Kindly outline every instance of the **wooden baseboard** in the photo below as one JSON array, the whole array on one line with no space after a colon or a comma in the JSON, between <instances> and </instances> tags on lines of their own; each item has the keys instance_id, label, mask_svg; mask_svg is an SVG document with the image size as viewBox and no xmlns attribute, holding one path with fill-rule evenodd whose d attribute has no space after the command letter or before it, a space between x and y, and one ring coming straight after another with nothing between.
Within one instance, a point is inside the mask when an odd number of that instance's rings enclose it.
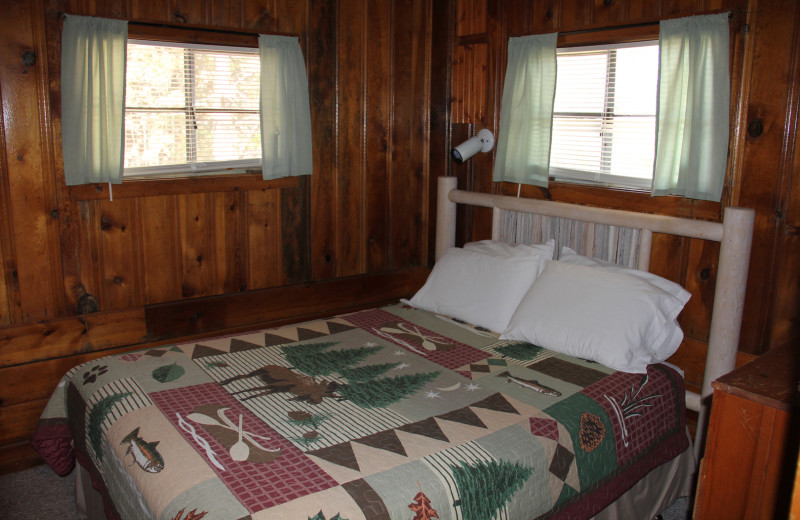
<instances>
[{"instance_id":1,"label":"wooden baseboard","mask_svg":"<svg viewBox=\"0 0 800 520\"><path fill-rule=\"evenodd\" d=\"M24 441L2 446L0 446L0 475L25 470L43 464L44 462L28 441Z\"/></svg>"}]
</instances>

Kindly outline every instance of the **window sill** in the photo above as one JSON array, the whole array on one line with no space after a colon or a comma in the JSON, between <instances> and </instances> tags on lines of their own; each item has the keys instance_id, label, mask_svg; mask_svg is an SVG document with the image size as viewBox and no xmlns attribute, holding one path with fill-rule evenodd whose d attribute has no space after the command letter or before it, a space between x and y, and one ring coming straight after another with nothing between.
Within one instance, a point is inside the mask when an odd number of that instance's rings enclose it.
<instances>
[{"instance_id":1,"label":"window sill","mask_svg":"<svg viewBox=\"0 0 800 520\"><path fill-rule=\"evenodd\" d=\"M641 190L630 188L603 187L551 181L547 189L531 185L522 185L520 196L528 198L543 199L613 209L619 209L714 221L721 221L721 203L674 196L652 197L649 190ZM500 194L517 196L517 183L502 182L496 186Z\"/></svg>"},{"instance_id":2,"label":"window sill","mask_svg":"<svg viewBox=\"0 0 800 520\"><path fill-rule=\"evenodd\" d=\"M260 173L246 173L248 174L189 176L177 178L141 179L123 180L122 184L112 186L112 193L114 198L122 198L216 192L241 191L261 189L271 189L296 188L299 184L299 177L288 177L271 180L263 180ZM69 186L70 199L74 201L87 200L105 200L110 199L108 183L94 183L82 185Z\"/></svg>"}]
</instances>

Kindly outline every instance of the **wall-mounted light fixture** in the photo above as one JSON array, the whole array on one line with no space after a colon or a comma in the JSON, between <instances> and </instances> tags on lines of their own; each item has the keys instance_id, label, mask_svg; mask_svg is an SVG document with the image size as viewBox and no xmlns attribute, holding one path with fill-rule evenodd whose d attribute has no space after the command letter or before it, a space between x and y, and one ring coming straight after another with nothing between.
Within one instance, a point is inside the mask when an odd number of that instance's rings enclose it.
<instances>
[{"instance_id":1,"label":"wall-mounted light fixture","mask_svg":"<svg viewBox=\"0 0 800 520\"><path fill-rule=\"evenodd\" d=\"M491 131L487 129L481 129L477 135L460 144L456 147L452 149L452 157L459 163L463 163L474 155L479 152L488 152L494 147L494 137Z\"/></svg>"}]
</instances>

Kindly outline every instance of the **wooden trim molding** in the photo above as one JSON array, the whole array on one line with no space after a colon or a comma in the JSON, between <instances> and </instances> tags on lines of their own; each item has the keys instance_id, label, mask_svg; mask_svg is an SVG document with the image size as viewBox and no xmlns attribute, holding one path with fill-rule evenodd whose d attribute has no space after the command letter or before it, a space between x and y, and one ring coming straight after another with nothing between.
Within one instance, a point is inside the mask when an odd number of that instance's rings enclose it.
<instances>
[{"instance_id":1,"label":"wooden trim molding","mask_svg":"<svg viewBox=\"0 0 800 520\"><path fill-rule=\"evenodd\" d=\"M653 197L648 191L585 185L560 182L550 182L547 189L531 185L522 185L520 196L526 198L543 199L611 209L621 209L632 211L706 220L717 222L721 221L722 207L720 203L676 196ZM516 196L519 184L503 182L496 184L498 194Z\"/></svg>"},{"instance_id":2,"label":"wooden trim molding","mask_svg":"<svg viewBox=\"0 0 800 520\"><path fill-rule=\"evenodd\" d=\"M652 40L658 40L659 36L659 22L649 22L646 23L620 27L604 27L592 29L559 33L557 41L557 47L568 47L588 45L599 45L613 43L625 43Z\"/></svg>"},{"instance_id":3,"label":"wooden trim molding","mask_svg":"<svg viewBox=\"0 0 800 520\"><path fill-rule=\"evenodd\" d=\"M119 347L151 344L158 341L191 339L200 335L209 336L240 330L296 322L349 311L357 307L373 306L407 297L424 284L430 269L417 267L319 282L164 303L119 311L109 311L62 318L35 323L0 328L0 373L8 367L97 352Z\"/></svg>"},{"instance_id":4,"label":"wooden trim molding","mask_svg":"<svg viewBox=\"0 0 800 520\"><path fill-rule=\"evenodd\" d=\"M218 333L268 324L273 325L277 320L298 322L398 300L411 294L421 287L430 271L426 268L411 268L388 272L340 278L328 281L280 287L230 295L223 295L195 300L181 301L153 305L145 308L145 320L147 324L147 336L150 341L172 338L190 337L211 332Z\"/></svg>"},{"instance_id":5,"label":"wooden trim molding","mask_svg":"<svg viewBox=\"0 0 800 520\"><path fill-rule=\"evenodd\" d=\"M212 175L185 177L124 180L122 184L112 186L113 198L132 198L149 196L200 193L242 191L264 189L272 189L295 188L299 186L299 177L288 177L271 180L263 180L261 173L244 173L246 174ZM109 193L109 187L107 183L94 183L69 187L70 199L74 201L85 200L107 200L111 197Z\"/></svg>"},{"instance_id":6,"label":"wooden trim molding","mask_svg":"<svg viewBox=\"0 0 800 520\"><path fill-rule=\"evenodd\" d=\"M16 365L73 355L120 346L143 343L146 339L146 331L144 321L145 314L140 308L131 310L103 312L50 320L33 324L27 324L0 328L0 369Z\"/></svg>"}]
</instances>

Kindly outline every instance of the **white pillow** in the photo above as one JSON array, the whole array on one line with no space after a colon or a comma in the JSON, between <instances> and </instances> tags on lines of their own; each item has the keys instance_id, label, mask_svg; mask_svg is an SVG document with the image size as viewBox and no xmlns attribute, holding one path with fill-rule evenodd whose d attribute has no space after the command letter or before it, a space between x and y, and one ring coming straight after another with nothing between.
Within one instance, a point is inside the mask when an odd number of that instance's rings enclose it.
<instances>
[{"instance_id":1,"label":"white pillow","mask_svg":"<svg viewBox=\"0 0 800 520\"><path fill-rule=\"evenodd\" d=\"M664 342L653 349L654 362L660 362L665 360L672 356L678 349L684 337L684 333L676 318L667 326L669 332L665 338Z\"/></svg>"},{"instance_id":2,"label":"white pillow","mask_svg":"<svg viewBox=\"0 0 800 520\"><path fill-rule=\"evenodd\" d=\"M543 257L547 260L552 260L555 247L555 242L553 238L544 243L531 245L525 244L510 244L505 242L493 240L486 240L471 242L464 245L464 249L483 252L499 256L522 256L533 255Z\"/></svg>"},{"instance_id":3,"label":"white pillow","mask_svg":"<svg viewBox=\"0 0 800 520\"><path fill-rule=\"evenodd\" d=\"M615 272L623 273L635 276L651 283L668 292L680 300L685 304L689 299L691 295L687 290L680 285L664 278L649 272L636 269L627 268L619 265L590 258L578 254L569 247L563 246L558 260L565 263L596 267Z\"/></svg>"},{"instance_id":4,"label":"white pillow","mask_svg":"<svg viewBox=\"0 0 800 520\"><path fill-rule=\"evenodd\" d=\"M537 276L541 273L547 261L554 259L555 239L551 239L542 244L526 245L528 244L510 244L505 242L493 240L485 240L466 243L464 249L472 251L477 251L496 256L534 256L540 259L540 268Z\"/></svg>"},{"instance_id":5,"label":"white pillow","mask_svg":"<svg viewBox=\"0 0 800 520\"><path fill-rule=\"evenodd\" d=\"M541 270L539 257L531 255L525 256L494 256L482 252L456 248L448 248L434 267L425 284L408 303L414 307L457 318L499 333L504 330L519 303Z\"/></svg>"},{"instance_id":6,"label":"white pillow","mask_svg":"<svg viewBox=\"0 0 800 520\"><path fill-rule=\"evenodd\" d=\"M662 361L656 351L671 337L674 343L675 331L670 327L685 304L671 294L646 280L626 273L594 267L550 261L520 303L501 339L523 340L563 354L595 361L616 370L635 373L645 373L648 364Z\"/></svg>"},{"instance_id":7,"label":"white pillow","mask_svg":"<svg viewBox=\"0 0 800 520\"><path fill-rule=\"evenodd\" d=\"M578 254L569 247L564 246L561 250L559 261L580 265L597 267L616 272L632 275L647 281L668 292L680 300L684 306L692 294L678 284L654 274L640 270L627 268L611 263L589 258ZM669 326L669 333L662 344L654 346L653 350L661 361L673 355L682 342L684 334L676 319Z\"/></svg>"}]
</instances>

